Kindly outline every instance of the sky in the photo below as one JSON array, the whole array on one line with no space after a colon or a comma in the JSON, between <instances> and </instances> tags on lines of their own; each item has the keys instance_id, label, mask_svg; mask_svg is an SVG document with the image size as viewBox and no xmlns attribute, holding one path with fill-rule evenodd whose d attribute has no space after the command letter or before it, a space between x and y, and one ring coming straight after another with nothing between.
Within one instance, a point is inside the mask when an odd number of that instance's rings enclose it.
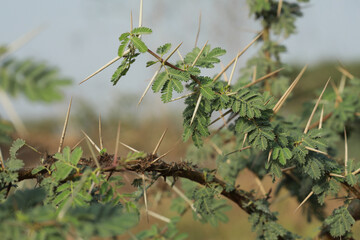
<instances>
[{"instance_id":1,"label":"sky","mask_svg":"<svg viewBox=\"0 0 360 240\"><path fill-rule=\"evenodd\" d=\"M118 64L115 64L80 86L77 83L115 57L119 45L118 36L130 29L130 11L133 16L135 27L138 23L139 9L139 1L135 0L82 0L74 1L68 0L56 1L52 0L12 1L0 0L0 45L9 44L25 34L41 26L45 29L28 43L11 55L19 59L30 58L45 61L61 70L62 75L72 78L74 82L73 86L66 88L64 102L50 105L29 103L24 98L12 99L14 107L22 118L42 118L46 116L64 116L70 97L74 97L74 106L81 107L79 102L84 101L94 106L97 113L106 114L121 103L121 96L133 95L135 99L139 99L156 69L152 67L146 69L144 64L152 58L147 55L143 56L125 78L120 80L119 84L114 87L109 81ZM261 27L249 18L248 9L244 0L227 0L223 1L209 0L184 0L180 1L168 0L144 0L143 25L153 29L153 35L144 36L144 40L150 49L154 50L160 45L169 42L175 46L183 41L180 51L184 54L193 48L201 12L201 29L198 45L201 46L208 40L212 46L220 46L228 51L222 60L226 65L254 36ZM287 46L288 51L283 57L283 62L315 65L320 60L337 60L344 62L359 60L360 52L359 41L360 37L359 18L360 0L317 0L303 5L304 16L296 22L297 34L285 40L278 39ZM149 93L144 100L144 104L136 109L138 116L151 113L156 115L180 106L176 104L161 104L157 94ZM255 50L250 48L239 61L239 70ZM0 116L7 118L4 110L0 107ZM213 73L221 70L217 67Z\"/></svg>"}]
</instances>

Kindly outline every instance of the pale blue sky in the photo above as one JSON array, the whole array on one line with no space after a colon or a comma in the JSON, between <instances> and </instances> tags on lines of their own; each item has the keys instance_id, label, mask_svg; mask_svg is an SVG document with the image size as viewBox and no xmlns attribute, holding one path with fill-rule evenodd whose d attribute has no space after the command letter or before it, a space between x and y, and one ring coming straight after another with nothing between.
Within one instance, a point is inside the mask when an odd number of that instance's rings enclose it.
<instances>
[{"instance_id":1,"label":"pale blue sky","mask_svg":"<svg viewBox=\"0 0 360 240\"><path fill-rule=\"evenodd\" d=\"M32 57L46 61L60 68L63 74L74 79L75 83L79 82L85 77L116 56L118 44L118 36L129 29L131 9L134 17L134 25L138 25L138 0L109 0L105 1L91 0L82 0L74 1L68 0L56 1L52 0L12 1L0 0L0 44L10 43L32 29L45 24L46 29L12 56L20 58ZM202 12L202 26L198 45L203 45L207 39L214 46L221 46L229 52L222 60L226 64L241 49L249 42L254 35L251 31L255 31L261 28L248 18L248 10L244 1L234 0L217 1L213 0L182 1L144 0L144 25L153 28L153 35L143 37L148 46L153 49L166 42L170 42L174 45L184 42L180 50L184 54L193 47L197 29L199 12ZM312 0L304 10L304 17L297 21L298 33L283 42L288 47L288 53L284 56L283 61L314 64L318 61L335 59L344 62L360 59L360 49L359 44L360 0ZM39 117L46 114L63 116L70 96L81 97L94 104L98 111L105 114L116 97L125 93L132 93L140 97L155 69L153 68L144 69L145 62L152 58L145 55L137 64L129 73L116 87L112 87L110 80L116 64L81 86L75 85L66 90L65 102L52 106L40 104L28 104L22 99L14 101L15 107L22 117ZM144 100L155 105L159 103L159 96L150 93ZM241 67L253 51L250 49L239 62ZM178 106L169 104L156 109L161 111ZM140 107L138 111L141 115L145 107ZM4 117L4 112L0 108L0 114Z\"/></svg>"}]
</instances>

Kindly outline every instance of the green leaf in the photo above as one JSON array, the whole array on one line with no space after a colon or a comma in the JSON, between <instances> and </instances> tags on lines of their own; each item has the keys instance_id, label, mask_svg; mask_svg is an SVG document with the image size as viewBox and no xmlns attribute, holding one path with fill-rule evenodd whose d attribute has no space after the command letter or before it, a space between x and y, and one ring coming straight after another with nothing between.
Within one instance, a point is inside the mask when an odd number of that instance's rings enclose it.
<instances>
[{"instance_id":1,"label":"green leaf","mask_svg":"<svg viewBox=\"0 0 360 240\"><path fill-rule=\"evenodd\" d=\"M173 81L167 81L163 88L161 92L162 92L162 94L161 98L164 103L169 102L172 98L173 84L174 86Z\"/></svg>"},{"instance_id":2,"label":"green leaf","mask_svg":"<svg viewBox=\"0 0 360 240\"><path fill-rule=\"evenodd\" d=\"M141 53L145 53L148 49L144 42L139 38L137 37L132 37L131 40L134 45Z\"/></svg>"},{"instance_id":3,"label":"green leaf","mask_svg":"<svg viewBox=\"0 0 360 240\"><path fill-rule=\"evenodd\" d=\"M146 63L146 67L149 67L157 63L159 61L149 61Z\"/></svg>"},{"instance_id":4,"label":"green leaf","mask_svg":"<svg viewBox=\"0 0 360 240\"><path fill-rule=\"evenodd\" d=\"M332 215L325 219L325 224L329 226L330 228L330 234L334 237L339 237L344 235L351 230L352 225L356 222L355 221L348 211L346 207L343 206L333 211Z\"/></svg>"},{"instance_id":5,"label":"green leaf","mask_svg":"<svg viewBox=\"0 0 360 240\"><path fill-rule=\"evenodd\" d=\"M118 54L119 57L123 57L123 53L124 53L126 47L127 47L130 40L131 39L127 38L122 41L120 47L119 45Z\"/></svg>"},{"instance_id":6,"label":"green leaf","mask_svg":"<svg viewBox=\"0 0 360 240\"><path fill-rule=\"evenodd\" d=\"M166 72L163 72L157 75L155 80L152 86L152 90L155 92L159 92L163 87L164 85L168 80L168 74L167 76Z\"/></svg>"},{"instance_id":7,"label":"green leaf","mask_svg":"<svg viewBox=\"0 0 360 240\"><path fill-rule=\"evenodd\" d=\"M177 80L173 79L171 82L173 83L173 87L176 92L181 93L183 90L183 86L181 82Z\"/></svg>"},{"instance_id":8,"label":"green leaf","mask_svg":"<svg viewBox=\"0 0 360 240\"><path fill-rule=\"evenodd\" d=\"M156 52L161 55L163 55L167 53L171 48L171 43L167 43L157 48Z\"/></svg>"},{"instance_id":9,"label":"green leaf","mask_svg":"<svg viewBox=\"0 0 360 240\"><path fill-rule=\"evenodd\" d=\"M193 131L192 139L194 143L195 146L199 148L200 147L203 145L203 141L200 134L195 131L194 133Z\"/></svg>"},{"instance_id":10,"label":"green leaf","mask_svg":"<svg viewBox=\"0 0 360 240\"><path fill-rule=\"evenodd\" d=\"M168 71L171 79L172 78L182 81L186 81L185 82L189 80L190 78L190 74L186 72L177 70L175 69L169 69Z\"/></svg>"},{"instance_id":11,"label":"green leaf","mask_svg":"<svg viewBox=\"0 0 360 240\"><path fill-rule=\"evenodd\" d=\"M151 34L152 32L153 31L149 28L145 27L136 27L138 28L134 28L131 32L131 34L142 35L147 34Z\"/></svg>"},{"instance_id":12,"label":"green leaf","mask_svg":"<svg viewBox=\"0 0 360 240\"><path fill-rule=\"evenodd\" d=\"M40 172L45 169L47 169L45 167L40 165L40 166L37 167L33 169L31 173L34 175Z\"/></svg>"},{"instance_id":13,"label":"green leaf","mask_svg":"<svg viewBox=\"0 0 360 240\"><path fill-rule=\"evenodd\" d=\"M347 174L345 179L347 183L351 186L355 186L357 184L357 180L358 180L356 176L351 173L350 173L348 174Z\"/></svg>"},{"instance_id":14,"label":"green leaf","mask_svg":"<svg viewBox=\"0 0 360 240\"><path fill-rule=\"evenodd\" d=\"M54 170L52 174L57 181L63 180L68 177L72 170L77 168L77 165L82 155L82 151L79 147L74 150L72 154L70 153L70 149L69 147L65 147L62 154L60 153L56 153L53 157L59 160L53 165L52 164L52 169Z\"/></svg>"},{"instance_id":15,"label":"green leaf","mask_svg":"<svg viewBox=\"0 0 360 240\"><path fill-rule=\"evenodd\" d=\"M202 94L206 99L211 100L215 98L215 92L210 88L212 87L203 87L203 85L200 89L201 94Z\"/></svg>"},{"instance_id":16,"label":"green leaf","mask_svg":"<svg viewBox=\"0 0 360 240\"><path fill-rule=\"evenodd\" d=\"M13 172L17 171L23 167L24 166L24 162L22 160L11 158L11 159L5 162L5 166L7 170Z\"/></svg>"},{"instance_id":17,"label":"green leaf","mask_svg":"<svg viewBox=\"0 0 360 240\"><path fill-rule=\"evenodd\" d=\"M18 139L13 142L9 152L10 152L10 155L11 159L17 159L16 156L17 151L22 147L25 145L25 141L22 139Z\"/></svg>"},{"instance_id":18,"label":"green leaf","mask_svg":"<svg viewBox=\"0 0 360 240\"><path fill-rule=\"evenodd\" d=\"M123 41L128 38L129 35L130 37L130 33L127 32L120 35L122 36L119 37L119 41Z\"/></svg>"}]
</instances>

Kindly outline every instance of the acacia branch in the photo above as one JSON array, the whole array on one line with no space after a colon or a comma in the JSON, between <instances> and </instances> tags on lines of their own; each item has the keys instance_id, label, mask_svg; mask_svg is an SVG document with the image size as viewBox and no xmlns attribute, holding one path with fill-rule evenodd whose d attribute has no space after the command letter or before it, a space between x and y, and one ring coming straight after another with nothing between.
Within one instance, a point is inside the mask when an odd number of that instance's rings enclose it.
<instances>
[{"instance_id":1,"label":"acacia branch","mask_svg":"<svg viewBox=\"0 0 360 240\"><path fill-rule=\"evenodd\" d=\"M212 184L216 184L220 186L224 189L221 194L236 204L247 213L250 214L255 211L254 201L255 203L256 199L251 193L238 189L227 192L226 190L226 183L215 176L211 181L207 181L202 171L197 166L190 163L184 162L174 163L176 162L167 163L161 159L155 162L152 161L158 156L150 154L143 158L127 162L124 162L118 159L116 167L113 164L113 155L105 154L97 157L102 172L121 172L128 171L140 173L142 174L146 172L156 173L157 177L165 177L184 178L192 181L204 186L207 186ZM26 167L28 168L23 168L18 171L18 177L19 181L36 178L36 179L49 177L47 170L43 170L35 174L30 173L36 167ZM89 167L96 168L95 162L91 159L82 158L79 163L83 167ZM48 168L57 161L49 154L44 162L44 166ZM79 176L76 174L69 177L72 178Z\"/></svg>"}]
</instances>

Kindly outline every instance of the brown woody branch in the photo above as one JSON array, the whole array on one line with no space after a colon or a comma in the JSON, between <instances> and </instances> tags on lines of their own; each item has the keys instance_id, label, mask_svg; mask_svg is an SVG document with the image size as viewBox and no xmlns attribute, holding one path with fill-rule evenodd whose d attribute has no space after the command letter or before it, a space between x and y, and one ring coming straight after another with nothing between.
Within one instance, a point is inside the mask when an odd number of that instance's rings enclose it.
<instances>
[{"instance_id":1,"label":"brown woody branch","mask_svg":"<svg viewBox=\"0 0 360 240\"><path fill-rule=\"evenodd\" d=\"M128 171L140 173L151 172L156 173L158 177L165 177L184 178L200 184L206 186L213 184L219 185L224 189L221 194L236 204L242 209L249 214L253 213L255 209L254 203L256 199L252 194L242 190L225 191L226 186L225 182L215 177L211 181L207 181L203 172L194 165L184 162L174 163L166 163L161 159L153 163L151 162L158 156L150 154L144 158L127 162L117 161L117 166L113 166L113 155L105 154L98 157L98 161L103 172L119 172ZM27 179L41 178L50 176L46 169L36 174L31 173L34 167L19 169L18 176L19 181ZM93 160L82 158L79 163L81 165L96 168L96 166ZM55 162L55 159L49 154L44 162L44 166L48 168ZM75 175L70 177L76 177Z\"/></svg>"}]
</instances>

